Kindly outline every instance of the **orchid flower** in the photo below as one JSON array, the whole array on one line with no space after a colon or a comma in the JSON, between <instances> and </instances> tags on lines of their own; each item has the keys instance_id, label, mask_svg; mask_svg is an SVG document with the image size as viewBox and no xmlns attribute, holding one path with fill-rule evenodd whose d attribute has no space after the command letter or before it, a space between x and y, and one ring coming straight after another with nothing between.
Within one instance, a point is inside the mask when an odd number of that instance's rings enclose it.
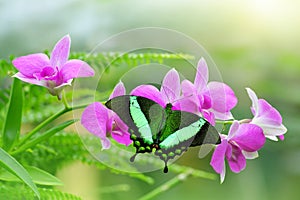
<instances>
[{"instance_id":1,"label":"orchid flower","mask_svg":"<svg viewBox=\"0 0 300 200\"><path fill-rule=\"evenodd\" d=\"M181 96L180 78L178 73L175 69L171 69L165 76L162 82L162 84L160 90L155 87L152 85L141 85L132 90L131 95L141 96L150 99L154 101L163 107L167 107L165 106L169 103L172 103L172 109L175 110L182 110L187 111L191 108L188 107L193 107L193 105L188 102L184 102L186 101Z\"/></svg>"},{"instance_id":2,"label":"orchid flower","mask_svg":"<svg viewBox=\"0 0 300 200\"><path fill-rule=\"evenodd\" d=\"M57 96L60 100L61 96L61 92L66 85L71 85L73 79L80 77L87 77L94 76L94 71L88 64L83 61L76 59L68 60L71 42L69 35L65 35L60 41L58 41L53 50L49 60L48 56L42 53L31 54L26 56L22 56L17 58L12 61L13 65L20 71L13 76L25 82L45 87L49 90L50 94Z\"/></svg>"},{"instance_id":3,"label":"orchid flower","mask_svg":"<svg viewBox=\"0 0 300 200\"><path fill-rule=\"evenodd\" d=\"M219 82L208 82L209 73L208 72L208 68L205 60L202 57L199 61L195 78L194 83L192 83L188 80L184 80L182 83L182 89L183 95L191 100L196 106L196 110L192 111L192 112L201 114L205 118L213 125L215 124L215 119L225 120L232 119L232 115L230 111L237 103L237 99L232 89L227 85L223 83Z\"/></svg>"},{"instance_id":4,"label":"orchid flower","mask_svg":"<svg viewBox=\"0 0 300 200\"><path fill-rule=\"evenodd\" d=\"M254 116L254 117L251 122L251 124L255 124L261 127L262 128L266 138L268 138L275 141L278 141L277 137L278 137L282 140L284 139L284 135L287 131L286 127L282 124L282 118L279 112L266 101L266 100L262 99L258 99L258 98L254 91L249 88L246 88L248 95L252 102L252 105L251 110Z\"/></svg>"},{"instance_id":5,"label":"orchid flower","mask_svg":"<svg viewBox=\"0 0 300 200\"><path fill-rule=\"evenodd\" d=\"M238 173L243 170L246 166L246 158L251 160L251 157L248 157L249 155L256 156L259 149L263 146L265 142L265 138L262 130L259 126L252 124L240 124L236 121L234 121L229 131L228 135L221 135L221 143L216 148L214 152L210 163L214 170L220 175L221 183L224 181L226 168L225 165L225 157L227 160L230 168L233 172Z\"/></svg>"},{"instance_id":6,"label":"orchid flower","mask_svg":"<svg viewBox=\"0 0 300 200\"><path fill-rule=\"evenodd\" d=\"M90 132L100 138L102 145L102 149L110 149L111 143L108 138L109 134L115 140L119 143L124 144L127 146L133 142L130 139L130 135L128 132L128 128L126 124L112 111L104 106L101 102L96 102L89 105L83 112L81 120L81 124ZM118 96L125 95L125 88L123 83L119 82L114 89L110 97L110 99Z\"/></svg>"}]
</instances>

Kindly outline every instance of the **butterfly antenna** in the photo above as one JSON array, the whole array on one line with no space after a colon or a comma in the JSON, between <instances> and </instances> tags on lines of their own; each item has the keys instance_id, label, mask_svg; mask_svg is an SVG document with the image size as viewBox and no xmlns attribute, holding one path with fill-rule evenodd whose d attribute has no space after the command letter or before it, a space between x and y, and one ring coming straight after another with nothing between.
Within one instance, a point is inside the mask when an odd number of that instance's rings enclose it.
<instances>
[{"instance_id":1,"label":"butterfly antenna","mask_svg":"<svg viewBox=\"0 0 300 200\"><path fill-rule=\"evenodd\" d=\"M138 153L136 153L130 158L130 162L134 162L135 159Z\"/></svg>"}]
</instances>

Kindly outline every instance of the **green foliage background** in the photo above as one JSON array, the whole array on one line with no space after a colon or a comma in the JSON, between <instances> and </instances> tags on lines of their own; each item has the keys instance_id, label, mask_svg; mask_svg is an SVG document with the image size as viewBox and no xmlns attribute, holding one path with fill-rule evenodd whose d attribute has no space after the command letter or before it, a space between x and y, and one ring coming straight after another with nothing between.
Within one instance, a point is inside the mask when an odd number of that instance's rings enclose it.
<instances>
[{"instance_id":1,"label":"green foliage background","mask_svg":"<svg viewBox=\"0 0 300 200\"><path fill-rule=\"evenodd\" d=\"M276 143L268 141L260 153L260 157L253 161L248 161L246 170L239 174L228 173L224 184L220 185L218 181L213 181L196 178L190 178L160 195L155 199L182 199L186 198L221 199L296 199L300 194L298 189L300 174L299 163L300 146L299 135L300 129L298 124L300 105L300 95L299 91L300 81L299 22L299 2L291 0L285 1L240 1L228 0L220 2L191 0L186 2L176 1L161 1L141 2L131 0L127 1L66 1L62 4L59 0L46 2L33 1L27 2L27 10L23 11L24 3L20 2L0 1L0 27L7 27L0 30L0 57L9 63L9 55L19 56L51 48L54 43L66 33L70 33L72 40L72 50L89 52L94 46L108 37L121 31L142 26L157 26L174 29L189 35L205 47L217 65L225 82L232 87L239 99L239 104L233 111L234 116L245 118L251 116L249 108L250 102L244 88L249 86L256 91L259 97L264 98L280 111L288 131L285 141ZM21 158L24 162L31 156L41 159L39 163L43 163L43 168L53 172L57 170L48 163L51 159L43 156L46 151L50 157L67 162L58 167L58 175L65 182L65 186L58 188L62 191L78 195L86 199L135 199L141 196L174 177L176 173L162 174L160 170L145 174L155 180L154 184L150 185L143 180L108 172L108 170L100 170L94 165L83 165L72 161L81 159L68 156L71 151L81 152L79 142L74 145L55 146L55 140L60 141L60 137L68 137L72 130L67 133L63 133L48 141L53 146L47 149L43 143L34 151L28 153ZM28 130L42 119L57 111L47 105L58 106L56 99L48 95L46 89L41 93L41 89L27 84L23 89L28 100L24 115L24 131ZM213 172L209 165L209 157L202 160L195 160L198 151L192 149L175 163L186 165ZM5 110L3 106L8 97L9 78L1 76L0 85L1 90L0 99L0 116L3 120ZM54 156L60 153L64 154L64 150L68 152L64 157ZM1 68L0 73L7 72L6 68ZM13 74L14 68L9 69L9 75ZM76 141L76 137L69 140ZM112 81L109 86L116 83ZM0 190L4 188L1 184Z\"/></svg>"}]
</instances>

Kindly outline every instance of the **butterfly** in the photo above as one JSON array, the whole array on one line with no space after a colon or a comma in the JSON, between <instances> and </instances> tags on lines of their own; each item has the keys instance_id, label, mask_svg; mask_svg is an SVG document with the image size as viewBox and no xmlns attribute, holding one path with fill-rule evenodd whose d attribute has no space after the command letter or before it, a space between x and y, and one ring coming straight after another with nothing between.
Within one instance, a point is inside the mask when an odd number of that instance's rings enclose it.
<instances>
[{"instance_id":1,"label":"butterfly","mask_svg":"<svg viewBox=\"0 0 300 200\"><path fill-rule=\"evenodd\" d=\"M106 107L114 111L129 128L130 137L137 152L129 159L132 163L138 153L150 153L154 151L154 154L160 158L165 164L164 173L168 172L167 162L171 159L184 153L190 147L199 146L203 144L220 144L220 137L217 130L203 118L195 114L188 112L176 110L172 110L172 104L168 103L165 108L150 99L144 97L131 95L123 95L111 99L105 103Z\"/></svg>"}]
</instances>

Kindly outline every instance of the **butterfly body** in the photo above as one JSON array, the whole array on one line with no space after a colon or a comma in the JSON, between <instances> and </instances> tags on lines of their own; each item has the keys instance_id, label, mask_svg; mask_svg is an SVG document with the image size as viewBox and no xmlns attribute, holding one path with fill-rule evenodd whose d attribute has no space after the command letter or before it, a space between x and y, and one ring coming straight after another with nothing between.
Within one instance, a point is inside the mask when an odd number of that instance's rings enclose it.
<instances>
[{"instance_id":1,"label":"butterfly body","mask_svg":"<svg viewBox=\"0 0 300 200\"><path fill-rule=\"evenodd\" d=\"M167 164L168 160L180 155L184 152L191 146L198 146L204 144L215 144L220 143L220 138L216 129L212 126L203 118L195 114L187 112L175 110L172 110L172 104L168 103L165 108L153 101L144 97L128 95L116 97L108 101L105 105L117 114L129 128L130 138L133 142L133 144L136 149L136 154L129 160L134 161L136 155L140 153L152 153L154 150L154 154L160 157L165 163L164 173L168 172Z\"/></svg>"}]
</instances>

